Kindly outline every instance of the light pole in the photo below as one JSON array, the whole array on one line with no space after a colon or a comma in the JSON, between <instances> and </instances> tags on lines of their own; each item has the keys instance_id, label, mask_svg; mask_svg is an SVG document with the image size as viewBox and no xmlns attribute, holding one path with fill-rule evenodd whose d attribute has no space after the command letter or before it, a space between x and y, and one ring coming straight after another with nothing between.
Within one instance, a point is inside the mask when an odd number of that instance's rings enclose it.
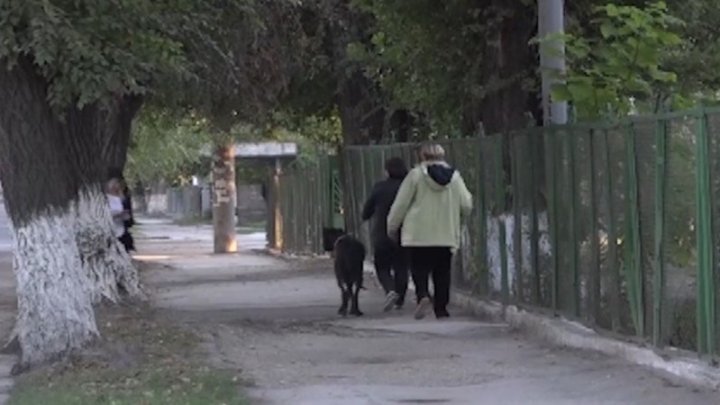
<instances>
[{"instance_id":1,"label":"light pole","mask_svg":"<svg viewBox=\"0 0 720 405\"><path fill-rule=\"evenodd\" d=\"M557 37L564 33L564 0L538 0L538 16L539 38L543 39L550 35L556 36L552 40L540 42L540 61L542 80L542 102L544 125L557 124L566 124L568 112L567 103L563 101L553 101L551 95L552 84L558 82L557 74L565 71L565 52L564 41Z\"/></svg>"}]
</instances>

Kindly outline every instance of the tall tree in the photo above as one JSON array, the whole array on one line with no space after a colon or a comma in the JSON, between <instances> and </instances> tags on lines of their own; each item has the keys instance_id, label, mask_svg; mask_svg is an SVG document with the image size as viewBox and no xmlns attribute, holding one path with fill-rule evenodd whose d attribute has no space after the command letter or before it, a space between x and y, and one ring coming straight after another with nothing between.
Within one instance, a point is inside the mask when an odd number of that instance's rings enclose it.
<instances>
[{"instance_id":1,"label":"tall tree","mask_svg":"<svg viewBox=\"0 0 720 405\"><path fill-rule=\"evenodd\" d=\"M214 193L213 222L215 231L214 246L215 253L226 253L236 251L235 228L235 154L231 129L239 123L257 124L265 120L285 93L293 76L301 72L308 43L301 21L302 15L300 5L282 0L256 2L249 0L232 2L212 0L204 2L200 16L189 16L183 23L186 27L181 36L189 58L191 79L176 97L182 106L204 118L213 140L213 183Z\"/></svg>"},{"instance_id":2,"label":"tall tree","mask_svg":"<svg viewBox=\"0 0 720 405\"><path fill-rule=\"evenodd\" d=\"M488 0L483 1L455 0L440 2L425 0L412 2L371 0L358 0L358 7L372 14L374 21L370 45L359 43L352 47L355 58L366 63L366 73L381 83L397 102L425 115L435 129L445 135L454 133L471 134L481 131L491 134L527 125L527 113L539 115L539 103L536 84L537 56L529 42L536 32L536 6L533 2Z\"/></svg>"},{"instance_id":3,"label":"tall tree","mask_svg":"<svg viewBox=\"0 0 720 405\"><path fill-rule=\"evenodd\" d=\"M138 108L131 104L148 91L156 76L177 75L183 66L179 43L172 38L176 16L193 12L194 2L180 0L109 2L78 1L8 0L0 3L0 74L0 163L4 169L0 172L7 209L15 236L15 270L18 281L18 316L13 336L17 339L25 366L38 363L78 347L98 334L91 304L103 297L116 299L120 291L140 295L137 273L112 234L110 218L102 188L104 162L100 158L107 147L109 134L116 134Z\"/></svg>"}]
</instances>

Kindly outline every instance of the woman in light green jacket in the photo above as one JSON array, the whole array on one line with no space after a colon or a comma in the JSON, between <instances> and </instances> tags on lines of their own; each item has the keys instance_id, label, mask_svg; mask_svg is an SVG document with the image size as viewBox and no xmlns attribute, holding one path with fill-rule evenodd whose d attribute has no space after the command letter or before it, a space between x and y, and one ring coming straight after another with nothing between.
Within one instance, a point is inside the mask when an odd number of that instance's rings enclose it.
<instances>
[{"instance_id":1,"label":"woman in light green jacket","mask_svg":"<svg viewBox=\"0 0 720 405\"><path fill-rule=\"evenodd\" d=\"M397 231L401 230L401 245L410 251L410 264L417 297L416 319L424 318L431 304L428 285L432 274L434 289L434 313L438 319L449 317L447 306L449 302L452 254L460 247L461 217L471 214L472 206L472 195L468 190L460 173L444 161L445 153L443 148L436 144L427 144L420 147L419 154L421 163L411 170L401 185L387 219L387 232L390 237L397 237Z\"/></svg>"}]
</instances>

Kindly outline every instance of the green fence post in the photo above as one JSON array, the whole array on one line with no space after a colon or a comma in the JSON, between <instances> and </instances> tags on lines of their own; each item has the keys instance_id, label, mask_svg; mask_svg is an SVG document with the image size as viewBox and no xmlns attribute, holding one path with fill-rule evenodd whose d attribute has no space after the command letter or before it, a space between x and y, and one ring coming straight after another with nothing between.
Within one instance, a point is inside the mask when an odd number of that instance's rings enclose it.
<instances>
[{"instance_id":1,"label":"green fence post","mask_svg":"<svg viewBox=\"0 0 720 405\"><path fill-rule=\"evenodd\" d=\"M698 348L699 353L714 355L715 350L715 307L713 263L713 245L711 203L711 196L708 128L707 115L705 111L701 110L698 123L696 143L697 151L696 163L697 191L697 249L698 253L697 310Z\"/></svg>"},{"instance_id":2,"label":"green fence post","mask_svg":"<svg viewBox=\"0 0 720 405\"><path fill-rule=\"evenodd\" d=\"M627 199L626 203L627 213L626 221L627 231L625 247L625 258L624 265L626 272L626 278L631 311L637 336L645 336L644 301L644 292L642 268L642 255L640 241L640 229L638 187L636 137L633 124L629 124L627 128L626 143Z\"/></svg>"},{"instance_id":3,"label":"green fence post","mask_svg":"<svg viewBox=\"0 0 720 405\"><path fill-rule=\"evenodd\" d=\"M588 180L590 184L590 211L591 235L590 239L591 257L591 264L589 281L590 299L591 305L589 309L589 317L593 323L597 324L600 314L600 264L599 241L598 215L597 202L599 195L596 174L597 169L595 152L596 132L591 129L588 134L590 171Z\"/></svg>"},{"instance_id":4,"label":"green fence post","mask_svg":"<svg viewBox=\"0 0 720 405\"><path fill-rule=\"evenodd\" d=\"M484 151L484 143L482 138L477 138L477 159L476 161L478 170L477 191L475 198L477 202L479 221L479 234L478 239L480 254L479 258L481 265L479 268L480 274L479 273L480 293L486 296L489 288L488 281L488 276L487 233L487 207L486 202L487 195L485 176L486 171L482 169L485 156L490 155Z\"/></svg>"},{"instance_id":5,"label":"green fence post","mask_svg":"<svg viewBox=\"0 0 720 405\"><path fill-rule=\"evenodd\" d=\"M662 330L664 293L665 289L664 244L665 202L667 179L667 122L664 120L658 120L656 124L655 177L655 215L654 256L655 256L653 280L653 296L654 300L653 311L653 345L660 347L663 343Z\"/></svg>"},{"instance_id":6,"label":"green fence post","mask_svg":"<svg viewBox=\"0 0 720 405\"><path fill-rule=\"evenodd\" d=\"M578 242L579 239L578 234L578 195L576 181L576 160L575 158L577 146L575 135L572 131L568 131L565 137L568 151L569 169L567 172L568 177L570 206L568 217L570 223L571 241L572 249L570 257L570 266L572 271L573 293L572 301L573 303L573 314L578 318L581 313L581 295L579 271Z\"/></svg>"},{"instance_id":7,"label":"green fence post","mask_svg":"<svg viewBox=\"0 0 720 405\"><path fill-rule=\"evenodd\" d=\"M558 212L557 205L558 201L557 178L558 173L557 166L557 134L551 129L545 131L546 154L547 158L546 165L549 169L547 171L547 177L549 189L549 200L548 209L549 215L548 222L551 244L551 267L552 276L551 289L552 307L554 311L559 311L559 250L558 225Z\"/></svg>"},{"instance_id":8,"label":"green fence post","mask_svg":"<svg viewBox=\"0 0 720 405\"><path fill-rule=\"evenodd\" d=\"M608 272L610 276L610 289L609 287L610 300L611 326L613 331L619 331L621 327L620 312L620 276L618 266L617 239L617 234L615 225L614 190L613 173L611 163L611 152L609 139L610 135L608 131L604 129L602 139L603 144L606 179L605 183L608 208L607 235L608 242L607 259L606 261Z\"/></svg>"},{"instance_id":9,"label":"green fence post","mask_svg":"<svg viewBox=\"0 0 720 405\"><path fill-rule=\"evenodd\" d=\"M501 295L503 304L508 306L509 300L509 285L508 268L506 234L505 224L501 218L505 210L505 193L504 170L504 150L505 134L498 134L496 142L496 166L495 175L496 197L498 232L498 239L499 251L501 262Z\"/></svg>"},{"instance_id":10,"label":"green fence post","mask_svg":"<svg viewBox=\"0 0 720 405\"><path fill-rule=\"evenodd\" d=\"M539 146L538 138L539 134L533 132L530 136L529 154L530 153L529 161L531 166L531 179L532 183L530 200L531 204L531 222L530 247L531 263L533 278L533 294L535 306L542 304L541 287L541 282L539 264L539 234L538 209L538 200L540 187L540 180L539 175L540 169L538 160Z\"/></svg>"},{"instance_id":11,"label":"green fence post","mask_svg":"<svg viewBox=\"0 0 720 405\"><path fill-rule=\"evenodd\" d=\"M524 302L524 284L522 264L522 216L520 200L520 175L519 171L520 163L516 152L519 148L519 138L513 138L509 140L511 143L510 153L511 165L512 203L513 223L513 254L514 266L516 277L515 284L515 294L518 302Z\"/></svg>"}]
</instances>

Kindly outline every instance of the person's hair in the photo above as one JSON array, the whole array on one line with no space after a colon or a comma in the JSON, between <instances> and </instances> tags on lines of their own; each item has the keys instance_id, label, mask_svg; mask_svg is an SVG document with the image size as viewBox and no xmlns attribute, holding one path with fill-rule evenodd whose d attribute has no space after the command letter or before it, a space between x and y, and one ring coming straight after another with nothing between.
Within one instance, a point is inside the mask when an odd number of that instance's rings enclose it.
<instances>
[{"instance_id":1,"label":"person's hair","mask_svg":"<svg viewBox=\"0 0 720 405\"><path fill-rule=\"evenodd\" d=\"M421 160L425 161L442 160L445 158L445 150L441 145L433 143L427 143L420 145L418 153Z\"/></svg>"},{"instance_id":2,"label":"person's hair","mask_svg":"<svg viewBox=\"0 0 720 405\"><path fill-rule=\"evenodd\" d=\"M406 176L408 172L407 167L403 159L399 157L392 157L387 159L385 163L385 169L388 175L388 177L396 179L402 179Z\"/></svg>"},{"instance_id":3,"label":"person's hair","mask_svg":"<svg viewBox=\"0 0 720 405\"><path fill-rule=\"evenodd\" d=\"M120 180L116 178L112 178L107 182L106 187L107 192L112 193L122 193L122 186Z\"/></svg>"}]
</instances>

